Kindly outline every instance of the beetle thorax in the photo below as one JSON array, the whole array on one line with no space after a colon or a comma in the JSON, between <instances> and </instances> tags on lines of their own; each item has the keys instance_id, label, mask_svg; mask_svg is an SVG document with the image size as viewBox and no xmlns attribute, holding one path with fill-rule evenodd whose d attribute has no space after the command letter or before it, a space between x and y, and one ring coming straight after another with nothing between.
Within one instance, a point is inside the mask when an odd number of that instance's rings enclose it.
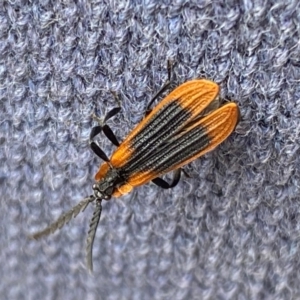
<instances>
[{"instance_id":1,"label":"beetle thorax","mask_svg":"<svg viewBox=\"0 0 300 300\"><path fill-rule=\"evenodd\" d=\"M123 181L117 169L113 168L112 168L110 169L109 169L106 175L98 182L93 185L94 194L96 198L100 198L102 199L109 200L118 184L119 184Z\"/></svg>"}]
</instances>

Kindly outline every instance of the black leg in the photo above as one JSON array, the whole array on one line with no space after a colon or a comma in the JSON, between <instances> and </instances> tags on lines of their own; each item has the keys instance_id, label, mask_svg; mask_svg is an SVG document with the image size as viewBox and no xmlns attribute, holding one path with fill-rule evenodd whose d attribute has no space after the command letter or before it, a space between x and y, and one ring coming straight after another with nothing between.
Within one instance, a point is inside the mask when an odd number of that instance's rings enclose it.
<instances>
[{"instance_id":1,"label":"black leg","mask_svg":"<svg viewBox=\"0 0 300 300\"><path fill-rule=\"evenodd\" d=\"M93 127L91 131L89 140L90 146L94 153L102 159L107 162L110 161L104 152L94 140L95 137L102 132L106 135L106 136L114 145L119 146L119 143L116 137L110 127L106 124L105 124L107 120L108 120L120 112L121 108L120 107L116 107L107 113L107 114L104 119L105 120L102 120L95 115L94 114L94 119L96 119L100 125Z\"/></svg>"},{"instance_id":2,"label":"black leg","mask_svg":"<svg viewBox=\"0 0 300 300\"><path fill-rule=\"evenodd\" d=\"M181 168L180 168L176 170L175 169L172 182L170 184L161 178L158 177L152 180L152 182L156 184L158 186L164 189L167 189L172 188L176 186L180 180L181 174Z\"/></svg>"},{"instance_id":3,"label":"black leg","mask_svg":"<svg viewBox=\"0 0 300 300\"><path fill-rule=\"evenodd\" d=\"M110 128L106 123L109 119L113 117L120 112L121 108L119 99L117 95L114 91L111 91L118 105L119 106L115 107L107 113L104 119L99 118L96 114L93 114L93 118L99 123L99 126L95 126L92 130L90 136L90 140L91 140L102 131L103 131L109 140L117 146L119 146L117 139L114 134Z\"/></svg>"},{"instance_id":4,"label":"black leg","mask_svg":"<svg viewBox=\"0 0 300 300\"><path fill-rule=\"evenodd\" d=\"M152 111L151 107L154 101L169 87L171 83L172 67L173 66L170 60L168 60L167 68L168 70L168 78L167 80L163 86L155 95L150 101L146 108L145 115L146 116Z\"/></svg>"},{"instance_id":5,"label":"black leg","mask_svg":"<svg viewBox=\"0 0 300 300\"><path fill-rule=\"evenodd\" d=\"M116 146L118 147L120 145L115 135L111 129L111 128L106 124L102 126L100 125L93 127L90 134L90 143L93 141L94 137L95 137L102 132L103 132L108 139Z\"/></svg>"},{"instance_id":6,"label":"black leg","mask_svg":"<svg viewBox=\"0 0 300 300\"><path fill-rule=\"evenodd\" d=\"M192 177L186 170L182 168L181 170L187 178L192 178Z\"/></svg>"},{"instance_id":7,"label":"black leg","mask_svg":"<svg viewBox=\"0 0 300 300\"><path fill-rule=\"evenodd\" d=\"M120 106L118 107L116 107L112 109L112 110L107 113L104 119L103 124L104 124L111 118L120 112L121 108Z\"/></svg>"},{"instance_id":8,"label":"black leg","mask_svg":"<svg viewBox=\"0 0 300 300\"><path fill-rule=\"evenodd\" d=\"M102 130L104 133L111 142L117 146L119 146L119 141L118 143L117 139L114 134L110 128L106 123L109 119L113 117L118 113L120 112L121 108L122 107L115 107L110 111L108 112L103 120L94 114L93 117L99 124L98 126L93 127L91 132L90 135L90 141L92 141L96 135L98 135Z\"/></svg>"},{"instance_id":9,"label":"black leg","mask_svg":"<svg viewBox=\"0 0 300 300\"><path fill-rule=\"evenodd\" d=\"M114 145L118 147L120 144L117 139L115 135L111 129L107 124L105 124L102 129L103 129L103 131L106 136Z\"/></svg>"},{"instance_id":10,"label":"black leg","mask_svg":"<svg viewBox=\"0 0 300 300\"><path fill-rule=\"evenodd\" d=\"M111 161L109 159L102 149L100 148L96 142L92 141L90 143L91 150L92 149L95 154L106 162L107 162Z\"/></svg>"}]
</instances>

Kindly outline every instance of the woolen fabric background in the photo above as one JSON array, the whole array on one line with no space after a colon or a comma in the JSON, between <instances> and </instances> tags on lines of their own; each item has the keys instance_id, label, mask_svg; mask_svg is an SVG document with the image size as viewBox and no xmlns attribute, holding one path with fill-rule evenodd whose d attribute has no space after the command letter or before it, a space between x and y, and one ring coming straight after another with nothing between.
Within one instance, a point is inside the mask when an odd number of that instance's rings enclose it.
<instances>
[{"instance_id":1,"label":"woolen fabric background","mask_svg":"<svg viewBox=\"0 0 300 300\"><path fill-rule=\"evenodd\" d=\"M0 214L0 299L280 299L300 299L300 194L299 149L300 127L300 45L299 41L300 7L298 0L280 1L275 0L183 1L63 1L57 0L25 1L0 1L0 173L1 191ZM92 192L93 177L101 161L89 150L88 139L93 123L91 115L95 110L102 116L116 104L110 91L117 91L123 111L109 123L121 140L140 121L147 103L167 79L167 58L176 61L173 87L193 78L209 78L220 84L222 98L237 102L241 111L241 121L233 135L214 151L192 163L187 168L192 178L184 178L175 189L163 190L150 183L121 198L105 202L94 246L94 275L90 276L85 266L85 246L88 226L93 210L93 204L57 233L39 241L31 241L27 235L43 228ZM98 140L108 154L114 149L102 135Z\"/></svg>"}]
</instances>

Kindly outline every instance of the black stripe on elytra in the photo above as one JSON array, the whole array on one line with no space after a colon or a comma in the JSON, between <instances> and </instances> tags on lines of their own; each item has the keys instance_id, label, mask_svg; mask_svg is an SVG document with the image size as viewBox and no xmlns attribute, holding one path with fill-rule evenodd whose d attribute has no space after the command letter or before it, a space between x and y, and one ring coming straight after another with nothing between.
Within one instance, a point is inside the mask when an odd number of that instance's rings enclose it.
<instances>
[{"instance_id":1,"label":"black stripe on elytra","mask_svg":"<svg viewBox=\"0 0 300 300\"><path fill-rule=\"evenodd\" d=\"M182 108L176 101L172 101L165 106L155 114L137 135L131 140L130 148L134 150L129 160L123 168L123 169L134 168L146 157L150 156L152 152L167 141L179 131L181 127L192 115L188 110Z\"/></svg>"},{"instance_id":2,"label":"black stripe on elytra","mask_svg":"<svg viewBox=\"0 0 300 300\"><path fill-rule=\"evenodd\" d=\"M209 135L207 133L205 128L201 126L197 126L189 131L184 132L184 131L181 132L171 140L155 150L148 157L144 157L140 164L134 167L130 166L126 169L126 173L133 174L137 172L152 171L158 173L162 173L166 170L171 168L192 157L204 149L209 145L210 141Z\"/></svg>"}]
</instances>

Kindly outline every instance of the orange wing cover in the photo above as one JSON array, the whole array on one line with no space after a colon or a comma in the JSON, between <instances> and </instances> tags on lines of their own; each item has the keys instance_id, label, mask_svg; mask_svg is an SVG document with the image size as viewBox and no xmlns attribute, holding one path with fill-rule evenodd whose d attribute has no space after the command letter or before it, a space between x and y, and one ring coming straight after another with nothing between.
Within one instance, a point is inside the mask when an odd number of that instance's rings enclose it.
<instances>
[{"instance_id":1,"label":"orange wing cover","mask_svg":"<svg viewBox=\"0 0 300 300\"><path fill-rule=\"evenodd\" d=\"M114 167L122 172L126 179L125 183L117 187L112 196L118 197L131 191L135 187L147 183L155 178L168 172L179 168L185 165L213 149L225 140L234 130L239 118L239 110L237 105L231 101L220 107L218 95L219 93L219 86L211 81L202 79L189 81L181 85L174 90L159 103L131 132L114 152L111 157L110 163ZM95 177L97 182L105 176L109 168L108 164L104 162Z\"/></svg>"}]
</instances>

